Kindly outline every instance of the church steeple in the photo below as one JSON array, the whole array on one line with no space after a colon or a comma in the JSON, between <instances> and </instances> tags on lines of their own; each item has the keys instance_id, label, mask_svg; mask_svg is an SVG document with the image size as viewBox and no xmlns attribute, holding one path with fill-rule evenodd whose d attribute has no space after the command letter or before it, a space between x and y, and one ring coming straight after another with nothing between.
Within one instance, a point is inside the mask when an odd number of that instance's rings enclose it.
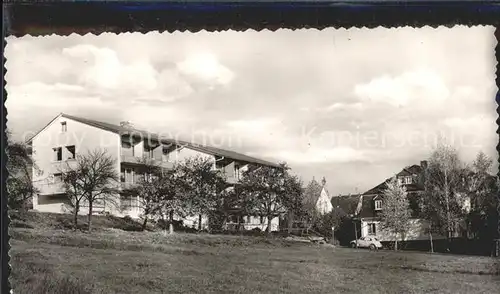
<instances>
[{"instance_id":1,"label":"church steeple","mask_svg":"<svg viewBox=\"0 0 500 294\"><path fill-rule=\"evenodd\" d=\"M322 179L322 186L325 186L326 184L326 180L324 176Z\"/></svg>"}]
</instances>

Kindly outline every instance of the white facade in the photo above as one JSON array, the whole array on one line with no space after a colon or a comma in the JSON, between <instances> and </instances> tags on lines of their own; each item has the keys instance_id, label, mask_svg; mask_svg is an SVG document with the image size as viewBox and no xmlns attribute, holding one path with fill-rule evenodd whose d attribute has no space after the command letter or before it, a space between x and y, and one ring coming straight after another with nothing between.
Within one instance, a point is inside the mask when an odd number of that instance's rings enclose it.
<instances>
[{"instance_id":1,"label":"white facade","mask_svg":"<svg viewBox=\"0 0 500 294\"><path fill-rule=\"evenodd\" d=\"M93 150L98 147L105 149L112 157L119 158L120 152L120 136L115 133L98 128L60 116L58 116L32 139L32 156L38 168L33 170L33 178L34 184L40 191L39 195L35 195L33 201L33 209L39 211L44 212L65 213L70 209L69 204L66 198L61 196L63 192L60 180L59 175L66 165L74 165L76 162L74 158L76 155ZM119 172L121 163L117 160L116 171ZM74 154L69 151L74 147ZM83 208L81 213L85 213L85 208Z\"/></svg>"},{"instance_id":2,"label":"white facade","mask_svg":"<svg viewBox=\"0 0 500 294\"><path fill-rule=\"evenodd\" d=\"M236 230L240 228L240 227L246 230L260 229L258 230L262 231L266 231L268 225L268 221L266 217L246 216L241 217L235 216L230 218L226 224L226 228L230 230ZM279 219L280 218L276 217L271 220L271 231L279 231Z\"/></svg>"},{"instance_id":3,"label":"white facade","mask_svg":"<svg viewBox=\"0 0 500 294\"><path fill-rule=\"evenodd\" d=\"M322 215L328 214L329 213L333 210L333 206L331 202L331 197L325 188L324 186L316 203L316 208L318 212Z\"/></svg>"},{"instance_id":4,"label":"white facade","mask_svg":"<svg viewBox=\"0 0 500 294\"><path fill-rule=\"evenodd\" d=\"M40 193L33 198L33 209L40 212L65 213L71 211L71 206L64 194L61 184L60 174L62 169L67 165L74 165L76 156L92 150L103 149L116 160L116 171L120 176L120 183L116 184L123 188L136 184L143 174L138 160L144 156L148 156L158 162L165 167L171 167L176 163L192 157L202 157L213 161L213 166L224 171L229 183L235 183L244 171L248 169L247 163L241 163L225 157L224 162L221 166L221 158L211 154L189 148L190 146L166 145L151 139L133 139L129 136L121 134L115 130L109 130L83 122L61 114L31 139L33 154L33 159L36 163L38 170L33 169L33 180ZM108 212L117 216L123 216L127 215L133 218L139 218L142 212L138 197L116 195L115 204L103 203L94 206L95 213ZM187 226L195 226L198 221L198 216L187 217L184 221ZM209 219L202 217L202 227L206 227ZM88 212L84 206L80 211L83 215Z\"/></svg>"},{"instance_id":5,"label":"white facade","mask_svg":"<svg viewBox=\"0 0 500 294\"><path fill-rule=\"evenodd\" d=\"M384 228L379 220L363 219L362 218L361 223L360 233L361 231L361 237L370 236L376 237L381 241L410 241L425 240L429 240L430 236L429 235L428 222L422 219L411 219L408 227L406 232L404 236L394 234L394 233ZM435 240L442 239L446 238L444 236L434 233L433 232L432 237Z\"/></svg>"}]
</instances>

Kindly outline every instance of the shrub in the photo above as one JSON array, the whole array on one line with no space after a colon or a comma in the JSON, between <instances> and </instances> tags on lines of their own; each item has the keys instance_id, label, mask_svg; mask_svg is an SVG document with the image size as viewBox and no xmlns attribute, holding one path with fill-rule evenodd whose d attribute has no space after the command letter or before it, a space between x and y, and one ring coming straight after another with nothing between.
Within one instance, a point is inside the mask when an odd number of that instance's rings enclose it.
<instances>
[{"instance_id":1,"label":"shrub","mask_svg":"<svg viewBox=\"0 0 500 294\"><path fill-rule=\"evenodd\" d=\"M33 229L34 227L28 223L24 221L17 220L13 220L12 222L11 220L10 226L14 228L24 228Z\"/></svg>"}]
</instances>

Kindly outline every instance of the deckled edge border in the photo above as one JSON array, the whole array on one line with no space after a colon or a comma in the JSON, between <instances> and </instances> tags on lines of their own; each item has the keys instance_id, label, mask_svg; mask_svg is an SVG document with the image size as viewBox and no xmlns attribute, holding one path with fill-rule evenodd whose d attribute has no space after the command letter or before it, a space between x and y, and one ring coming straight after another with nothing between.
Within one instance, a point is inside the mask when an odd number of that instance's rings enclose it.
<instances>
[{"instance_id":1,"label":"deckled edge border","mask_svg":"<svg viewBox=\"0 0 500 294\"><path fill-rule=\"evenodd\" d=\"M500 66L498 62L500 55L500 30L498 26L500 19L500 6L494 3L482 3L467 1L455 2L455 1L407 3L383 3L379 1L344 1L333 5L327 2L301 3L274 3L240 2L225 4L219 2L205 3L188 3L194 8L187 8L186 3L176 3L177 7L185 13L177 20L168 14L169 20L157 18L153 22L154 16L135 18L133 14L139 15L141 11L129 8L135 5L138 7L150 5L148 12L165 10L174 6L169 4L127 2L117 3L85 3L101 13L106 10L108 17L105 22L76 27L74 21L84 17L68 17L64 20L55 18L47 18L47 12L53 9L53 16L61 15L62 7L75 7L84 3L20 3L21 1L12 0L3 5L2 53L7 45L6 37L11 35L18 37L26 35L37 36L57 35L66 36L75 33L81 35L90 34L139 32L144 33L151 31L168 32L186 32L235 30L242 31L252 29L258 31L264 30L316 28L320 30L331 27L338 28L375 28L381 26L388 28L395 28L401 26L412 26L417 28L428 26L435 28L439 26L451 27L455 25L496 25L495 35L497 42L495 53L496 58L497 112L499 116L496 121L498 126L497 132L500 136ZM7 111L5 104L7 95L5 85L6 59L3 53L2 77L3 89L1 157L2 195L1 202L1 269L2 276L1 293L10 293L10 249L8 229L10 221L7 209L5 182L7 178L5 145L7 141L5 136ZM44 7L46 23L15 19L19 14L19 9L38 9ZM128 21L117 25L110 21L115 16L128 17ZM211 14L213 18L196 19L193 14ZM497 195L497 212L500 216L500 191ZM498 238L500 238L500 217L498 223ZM259 13L268 9L265 17ZM500 154L500 139L496 149ZM496 267L500 273L500 261ZM128 6L129 12L125 13Z\"/></svg>"},{"instance_id":2,"label":"deckled edge border","mask_svg":"<svg viewBox=\"0 0 500 294\"><path fill-rule=\"evenodd\" d=\"M1 120L2 131L0 136L1 140L0 146L1 170L0 174L2 178L0 203L1 215L1 259L1 273L2 277L0 288L0 293L12 293L9 279L11 270L10 263L10 237L8 232L8 228L10 223L10 219L8 215L7 202L7 193L6 182L8 175L7 176L6 159L6 148L7 143L6 132L6 124L7 110L5 105L7 94L5 85L6 85L5 75L7 70L5 66L6 58L4 54L6 46L6 38L8 33L5 25L8 21L6 12L2 10L3 14L4 29L2 31L2 57L3 61L2 68L2 84L3 84Z\"/></svg>"},{"instance_id":3,"label":"deckled edge border","mask_svg":"<svg viewBox=\"0 0 500 294\"><path fill-rule=\"evenodd\" d=\"M500 61L500 26L497 24L495 31L495 37L496 41L495 52L496 64L495 81L497 88L496 96L495 98L497 106L496 110L498 116L496 121L497 127L497 133L499 136L499 141L497 144L497 153L500 155ZM497 208L497 233L496 240L494 248L496 251L496 255L500 254L500 189L498 189L497 194L497 202L496 200ZM500 156L497 160L499 164L497 175L498 179L497 186L500 186ZM500 274L500 262L496 262L496 270L497 274Z\"/></svg>"}]
</instances>

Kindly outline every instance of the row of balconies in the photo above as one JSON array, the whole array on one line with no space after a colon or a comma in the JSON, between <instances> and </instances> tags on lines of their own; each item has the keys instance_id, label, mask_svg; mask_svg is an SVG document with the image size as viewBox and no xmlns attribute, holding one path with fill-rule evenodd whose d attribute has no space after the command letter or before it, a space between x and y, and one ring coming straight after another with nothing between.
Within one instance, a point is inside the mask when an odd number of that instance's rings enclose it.
<instances>
[{"instance_id":1,"label":"row of balconies","mask_svg":"<svg viewBox=\"0 0 500 294\"><path fill-rule=\"evenodd\" d=\"M141 165L141 158L130 155L121 155L121 163L127 163L133 165ZM153 164L160 166L160 167L169 169L173 168L174 163L165 160L152 158L153 159L150 159Z\"/></svg>"}]
</instances>

